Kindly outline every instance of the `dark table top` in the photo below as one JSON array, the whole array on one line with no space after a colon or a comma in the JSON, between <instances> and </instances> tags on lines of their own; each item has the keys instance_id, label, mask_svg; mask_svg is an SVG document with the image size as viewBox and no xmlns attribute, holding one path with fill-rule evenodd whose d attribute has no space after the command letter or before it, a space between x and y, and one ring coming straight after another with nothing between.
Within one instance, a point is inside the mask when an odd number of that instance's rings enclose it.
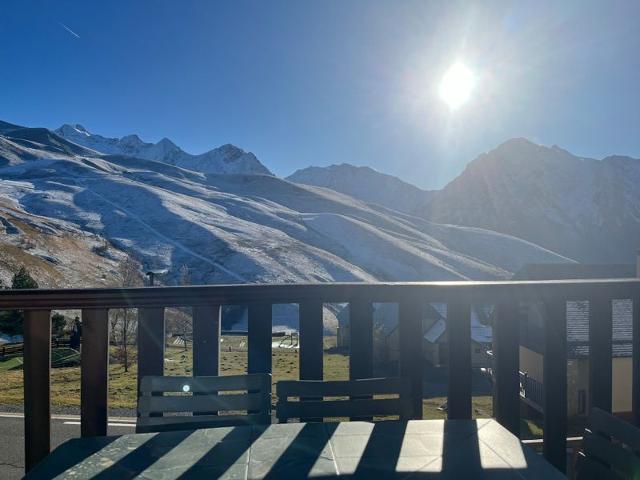
<instances>
[{"instance_id":1,"label":"dark table top","mask_svg":"<svg viewBox=\"0 0 640 480\"><path fill-rule=\"evenodd\" d=\"M442 479L475 478L498 479L562 479L563 475L494 420L436 420L401 422L298 423L206 429L202 430L73 439L60 446L27 475L28 479L70 478L95 480L140 478L159 479L194 478L256 479L261 478L331 478L339 475L355 478L417 478Z\"/></svg>"}]
</instances>

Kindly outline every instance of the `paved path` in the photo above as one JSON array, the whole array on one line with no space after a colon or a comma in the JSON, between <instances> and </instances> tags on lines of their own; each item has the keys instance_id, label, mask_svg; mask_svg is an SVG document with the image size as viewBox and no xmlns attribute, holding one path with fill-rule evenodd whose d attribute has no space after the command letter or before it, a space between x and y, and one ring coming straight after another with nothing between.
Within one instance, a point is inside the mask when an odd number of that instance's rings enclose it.
<instances>
[{"instance_id":1,"label":"paved path","mask_svg":"<svg viewBox=\"0 0 640 480\"><path fill-rule=\"evenodd\" d=\"M20 479L24 474L24 419L22 414L0 412L0 479L7 480ZM70 415L53 415L51 425L52 436L51 441L52 449L69 439L80 436L80 424L78 416ZM134 418L111 418L108 431L109 435L118 435L134 432Z\"/></svg>"}]
</instances>

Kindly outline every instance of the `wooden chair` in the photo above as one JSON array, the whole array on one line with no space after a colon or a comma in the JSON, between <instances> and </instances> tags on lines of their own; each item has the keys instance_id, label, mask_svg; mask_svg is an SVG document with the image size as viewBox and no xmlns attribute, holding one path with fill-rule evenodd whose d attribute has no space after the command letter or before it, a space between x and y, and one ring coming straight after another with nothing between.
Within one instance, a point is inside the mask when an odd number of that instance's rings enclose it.
<instances>
[{"instance_id":1,"label":"wooden chair","mask_svg":"<svg viewBox=\"0 0 640 480\"><path fill-rule=\"evenodd\" d=\"M585 431L582 449L578 454L576 465L577 474L576 478L581 480L594 479L636 479L640 477L640 458L638 454L640 450L640 430L631 424L612 415L600 409L593 408L589 418L589 425Z\"/></svg>"},{"instance_id":2,"label":"wooden chair","mask_svg":"<svg viewBox=\"0 0 640 480\"><path fill-rule=\"evenodd\" d=\"M276 390L278 401L276 408L278 422L285 423L291 418L298 418L307 421L322 421L323 418L334 417L366 418L376 416L398 416L402 421L411 418L412 408L410 395L411 389L408 379L400 377L380 378L343 381L281 381L277 383ZM324 400L323 397L351 397L347 400ZM374 395L395 395L397 398L373 398ZM290 397L298 397L298 401L291 401Z\"/></svg>"},{"instance_id":3,"label":"wooden chair","mask_svg":"<svg viewBox=\"0 0 640 480\"><path fill-rule=\"evenodd\" d=\"M252 374L251 375L186 377L170 376L146 376L141 379L136 432L140 433L253 424L271 424L271 374ZM246 410L247 414L239 413Z\"/></svg>"}]
</instances>

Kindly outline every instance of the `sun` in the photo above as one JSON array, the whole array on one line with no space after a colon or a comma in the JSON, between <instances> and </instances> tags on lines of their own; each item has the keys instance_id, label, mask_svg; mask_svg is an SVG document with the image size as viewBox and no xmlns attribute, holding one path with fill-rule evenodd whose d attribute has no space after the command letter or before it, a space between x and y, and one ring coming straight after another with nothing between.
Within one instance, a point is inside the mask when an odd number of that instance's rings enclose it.
<instances>
[{"instance_id":1,"label":"sun","mask_svg":"<svg viewBox=\"0 0 640 480\"><path fill-rule=\"evenodd\" d=\"M440 96L451 109L455 109L459 107L469 100L475 86L475 78L473 72L462 63L455 63L445 73L441 81L439 90Z\"/></svg>"}]
</instances>

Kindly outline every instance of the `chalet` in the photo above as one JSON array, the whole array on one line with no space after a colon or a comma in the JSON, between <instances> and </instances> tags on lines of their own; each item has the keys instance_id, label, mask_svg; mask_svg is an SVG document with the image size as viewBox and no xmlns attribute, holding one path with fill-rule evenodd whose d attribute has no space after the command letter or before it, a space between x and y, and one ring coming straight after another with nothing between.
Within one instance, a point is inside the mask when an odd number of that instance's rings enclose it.
<instances>
[{"instance_id":1,"label":"chalet","mask_svg":"<svg viewBox=\"0 0 640 480\"><path fill-rule=\"evenodd\" d=\"M424 305L423 318L423 340L422 344L423 357L431 366L446 366L448 359L448 342L446 328L447 305L443 303L430 303ZM376 359L383 362L398 363L400 355L398 321L398 305L394 303L376 303L374 307L373 315L374 331L374 350ZM490 367L491 360L487 352L491 350L492 338L491 316L494 306L488 305L481 305L472 307L471 318L471 356L473 368ZM348 309L344 309L338 316L338 346L345 348L349 346L349 334Z\"/></svg>"},{"instance_id":2,"label":"chalet","mask_svg":"<svg viewBox=\"0 0 640 480\"><path fill-rule=\"evenodd\" d=\"M589 410L589 301L567 301L567 381L568 411L570 416L585 415ZM542 411L544 340L544 327L540 304L531 303L520 307L520 352L521 394L526 404L538 411ZM613 412L624 415L631 411L632 332L632 301L628 299L620 299L612 301L612 390L613 394L612 405ZM540 264L527 265L514 275L514 280L549 280L572 279L626 278L635 278L637 274L636 267L632 265L541 264Z\"/></svg>"}]
</instances>

